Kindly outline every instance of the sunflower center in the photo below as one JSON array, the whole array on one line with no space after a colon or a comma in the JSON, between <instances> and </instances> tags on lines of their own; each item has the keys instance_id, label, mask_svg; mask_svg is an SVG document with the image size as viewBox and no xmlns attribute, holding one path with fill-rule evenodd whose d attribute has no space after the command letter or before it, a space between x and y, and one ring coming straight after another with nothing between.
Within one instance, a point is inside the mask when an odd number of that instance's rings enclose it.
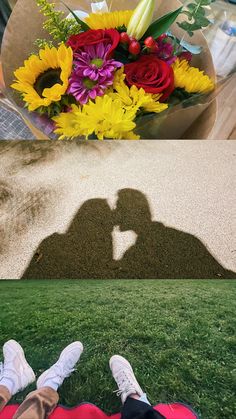
<instances>
[{"instance_id":1,"label":"sunflower center","mask_svg":"<svg viewBox=\"0 0 236 419\"><path fill-rule=\"evenodd\" d=\"M104 63L103 59L99 58L95 58L91 60L91 64L95 65L97 68L101 68L103 65L103 61Z\"/></svg>"},{"instance_id":2,"label":"sunflower center","mask_svg":"<svg viewBox=\"0 0 236 419\"><path fill-rule=\"evenodd\" d=\"M44 89L53 87L56 84L60 84L62 85L63 83L60 78L61 73L61 69L57 68L59 69L50 69L41 74L40 75L36 80L35 85L34 83L34 88L41 98L42 96L43 98L42 94L44 90Z\"/></svg>"},{"instance_id":3,"label":"sunflower center","mask_svg":"<svg viewBox=\"0 0 236 419\"><path fill-rule=\"evenodd\" d=\"M83 81L83 85L89 90L91 90L97 83L97 82L92 80L88 78L84 78Z\"/></svg>"}]
</instances>

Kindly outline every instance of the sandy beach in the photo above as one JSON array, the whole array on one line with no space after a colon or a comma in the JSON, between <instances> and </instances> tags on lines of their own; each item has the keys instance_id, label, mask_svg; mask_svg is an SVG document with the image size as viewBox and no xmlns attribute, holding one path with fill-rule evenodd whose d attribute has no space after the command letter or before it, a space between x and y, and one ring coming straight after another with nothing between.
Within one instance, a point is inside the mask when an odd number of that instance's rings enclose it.
<instances>
[{"instance_id":1,"label":"sandy beach","mask_svg":"<svg viewBox=\"0 0 236 419\"><path fill-rule=\"evenodd\" d=\"M0 142L0 279L6 278L91 277L96 272L97 277L134 277L137 268L141 276L147 271L152 278L157 265L148 268L150 258L155 246L162 250L166 269L162 268L156 270L157 277L168 274L172 277L188 276L187 270L182 268L186 261L171 257L172 249L178 256L178 249L189 247L189 265L194 264L198 258L198 264L209 264L209 269L204 272L197 268L196 273L199 277L212 273L216 277L227 277L227 270L236 272L236 229L235 225L236 187L235 167L236 150L234 142L219 141L215 142L187 141L174 141L106 142L69 143L57 142ZM123 217L126 222L122 233L116 225L118 221L110 218L111 211L116 207L118 191L128 189L130 201L124 209ZM137 237L136 225L141 224L145 205L149 207L152 223L143 228L145 240ZM138 191L141 201L131 198L136 196L134 191ZM144 202L143 210L138 208L140 201ZM145 249L148 254L144 257Z\"/></svg>"}]
</instances>

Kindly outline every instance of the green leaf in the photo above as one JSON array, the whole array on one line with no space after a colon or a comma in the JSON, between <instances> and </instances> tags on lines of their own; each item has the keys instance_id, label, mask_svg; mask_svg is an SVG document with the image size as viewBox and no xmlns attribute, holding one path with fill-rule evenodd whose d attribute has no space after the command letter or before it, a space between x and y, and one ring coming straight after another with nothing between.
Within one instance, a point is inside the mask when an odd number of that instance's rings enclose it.
<instances>
[{"instance_id":1,"label":"green leaf","mask_svg":"<svg viewBox=\"0 0 236 419\"><path fill-rule=\"evenodd\" d=\"M84 31L90 30L90 27L84 22L80 19L79 18L74 12L75 11L71 10L62 0L62 3L70 12L73 16L76 21L81 27L83 30Z\"/></svg>"},{"instance_id":2,"label":"green leaf","mask_svg":"<svg viewBox=\"0 0 236 419\"><path fill-rule=\"evenodd\" d=\"M130 60L127 54L127 51L126 54L124 50L123 52L120 50L116 50L115 53L114 57L116 61L118 61L124 64L124 65L131 62L130 61Z\"/></svg>"},{"instance_id":3,"label":"green leaf","mask_svg":"<svg viewBox=\"0 0 236 419\"><path fill-rule=\"evenodd\" d=\"M202 27L205 27L209 25L209 21L206 17L202 17L197 20L198 24Z\"/></svg>"},{"instance_id":4,"label":"green leaf","mask_svg":"<svg viewBox=\"0 0 236 419\"><path fill-rule=\"evenodd\" d=\"M204 8L199 6L198 8L197 5L193 3L190 3L187 7L189 11L193 14L198 15L205 15L205 10Z\"/></svg>"},{"instance_id":5,"label":"green leaf","mask_svg":"<svg viewBox=\"0 0 236 419\"><path fill-rule=\"evenodd\" d=\"M153 36L151 37L156 38L158 37L164 33L167 32L170 27L175 21L179 15L182 11L183 7L180 7L180 8L165 15L158 19L150 25L149 29L146 32L143 37L144 39L149 36Z\"/></svg>"},{"instance_id":6,"label":"green leaf","mask_svg":"<svg viewBox=\"0 0 236 419\"><path fill-rule=\"evenodd\" d=\"M206 6L211 4L212 3L216 1L214 0L201 0L201 2L200 2L202 6Z\"/></svg>"},{"instance_id":7,"label":"green leaf","mask_svg":"<svg viewBox=\"0 0 236 419\"><path fill-rule=\"evenodd\" d=\"M183 14L185 14L188 18L188 22L184 22L178 23L179 27L180 27L184 30L191 36L192 36L194 31L201 29L208 26L210 23L209 19L206 17L206 13L205 6L210 4L214 2L216 0L193 0L192 2L185 6L183 10Z\"/></svg>"},{"instance_id":8,"label":"green leaf","mask_svg":"<svg viewBox=\"0 0 236 419\"><path fill-rule=\"evenodd\" d=\"M186 22L180 22L182 23L177 22L178 26L182 29L184 30L192 37L194 33L192 31L192 25L190 23Z\"/></svg>"}]
</instances>

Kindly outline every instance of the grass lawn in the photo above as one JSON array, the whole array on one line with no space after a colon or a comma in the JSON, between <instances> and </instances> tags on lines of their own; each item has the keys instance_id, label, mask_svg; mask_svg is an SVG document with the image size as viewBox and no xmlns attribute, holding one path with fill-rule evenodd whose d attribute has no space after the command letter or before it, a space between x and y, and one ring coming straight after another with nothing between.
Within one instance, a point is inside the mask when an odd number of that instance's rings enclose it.
<instances>
[{"instance_id":1,"label":"grass lawn","mask_svg":"<svg viewBox=\"0 0 236 419\"><path fill-rule=\"evenodd\" d=\"M72 406L82 401L89 401L96 404L107 412L117 412L120 408L120 401L113 392L116 388L109 371L108 362L111 355L118 353L128 358L132 364L142 387L146 390L152 403L174 401L182 401L191 404L204 419L236 419L236 403L233 379L235 373L236 357L235 349L236 311L236 283L224 280L220 281L70 281L26 281L0 282L0 345L10 338L18 340L24 347L28 361L38 375L56 361L57 357L62 349L73 340L81 340L84 344L85 350L77 369L70 378L66 380L60 390L61 403ZM16 395L15 400L21 401L27 392Z\"/></svg>"}]
</instances>

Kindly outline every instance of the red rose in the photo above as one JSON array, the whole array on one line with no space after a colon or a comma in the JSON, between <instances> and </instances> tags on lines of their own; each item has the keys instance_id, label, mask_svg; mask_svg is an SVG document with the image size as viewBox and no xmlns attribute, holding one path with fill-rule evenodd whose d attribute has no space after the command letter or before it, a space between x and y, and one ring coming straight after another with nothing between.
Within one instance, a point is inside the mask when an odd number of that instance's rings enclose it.
<instances>
[{"instance_id":1,"label":"red rose","mask_svg":"<svg viewBox=\"0 0 236 419\"><path fill-rule=\"evenodd\" d=\"M85 46L91 45L95 45L102 42L106 44L110 44L111 47L107 55L108 59L110 57L115 49L119 45L120 37L119 32L115 29L111 29L105 30L100 29L96 30L89 30L80 34L76 35L72 35L67 42L67 45L71 47L74 52L78 52L78 50Z\"/></svg>"},{"instance_id":2,"label":"red rose","mask_svg":"<svg viewBox=\"0 0 236 419\"><path fill-rule=\"evenodd\" d=\"M160 101L163 102L170 96L174 89L174 76L173 69L165 62L159 59L153 55L144 55L138 60L132 63L125 65L126 82L129 86L134 85L139 88L143 88L147 93L162 94Z\"/></svg>"}]
</instances>

